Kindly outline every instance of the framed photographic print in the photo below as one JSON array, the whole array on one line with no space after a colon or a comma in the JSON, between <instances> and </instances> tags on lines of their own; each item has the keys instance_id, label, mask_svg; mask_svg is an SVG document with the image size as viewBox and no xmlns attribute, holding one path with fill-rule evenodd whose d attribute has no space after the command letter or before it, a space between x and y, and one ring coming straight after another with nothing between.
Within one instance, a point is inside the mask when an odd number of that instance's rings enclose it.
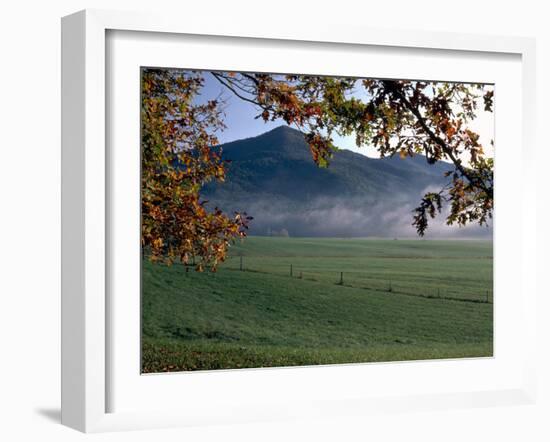
<instances>
[{"instance_id":1,"label":"framed photographic print","mask_svg":"<svg viewBox=\"0 0 550 442\"><path fill-rule=\"evenodd\" d=\"M492 239L493 151L493 85L308 75L190 70L144 67L141 71L141 196L142 250L141 299L142 373L493 356L493 250Z\"/></svg>"},{"instance_id":2,"label":"framed photographic print","mask_svg":"<svg viewBox=\"0 0 550 442\"><path fill-rule=\"evenodd\" d=\"M322 416L359 415L382 409L387 411L531 402L535 391L533 347L536 288L527 257L534 249L535 195L512 179L520 173L528 183L535 151L530 128L534 91L533 42L527 39L353 29L272 29L199 22L183 26L171 18L87 10L63 19L63 365L62 422L83 432Z\"/></svg>"}]
</instances>

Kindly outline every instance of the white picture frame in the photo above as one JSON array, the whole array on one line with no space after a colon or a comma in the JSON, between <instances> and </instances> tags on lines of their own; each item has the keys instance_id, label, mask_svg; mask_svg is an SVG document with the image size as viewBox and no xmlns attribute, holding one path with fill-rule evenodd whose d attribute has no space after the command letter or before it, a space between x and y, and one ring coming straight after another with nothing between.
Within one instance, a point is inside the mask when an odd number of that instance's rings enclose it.
<instances>
[{"instance_id":1,"label":"white picture frame","mask_svg":"<svg viewBox=\"0 0 550 442\"><path fill-rule=\"evenodd\" d=\"M508 54L521 58L521 124L514 128L521 144L521 164L525 185L518 190L523 206L517 244L521 254L517 284L521 291L522 316L519 321L524 336L535 336L536 287L534 269L528 265L526 257L536 255L535 221L536 193L527 191L536 155L534 139L535 63L535 47L532 39L404 31L394 32L363 28L333 27L329 29L304 26L298 29L282 24L271 27L262 24L198 20L185 23L174 17L95 10L86 10L63 18L62 25L62 353L62 423L84 432L241 422L284 419L294 417L359 415L382 409L388 412L408 410L533 403L536 396L534 339L527 340L520 361L522 368L521 380L504 387L485 390L479 386L452 393L439 386L428 394L401 394L395 392L351 397L335 393L309 401L292 401L254 407L253 397L247 402L237 402L231 413L208 413L198 407L195 413L176 407L159 410L111 411L108 398L112 387L109 374L114 360L107 333L109 325L115 318L111 314L107 291L109 285L108 246L113 231L108 228L109 186L109 166L107 122L110 117L107 104L109 91L106 75L108 50L107 37L109 32L138 32L169 36L185 35L279 41L289 44L304 42L345 46L367 46L379 48L423 49L435 52L468 52L482 58L484 54ZM256 388L266 385L281 369L252 371ZM355 369L349 367L331 367L331 376L341 376ZM234 373L217 373L217 381L235 380ZM412 362L404 369L412 372L420 363ZM496 242L495 253L500 249Z\"/></svg>"}]
</instances>

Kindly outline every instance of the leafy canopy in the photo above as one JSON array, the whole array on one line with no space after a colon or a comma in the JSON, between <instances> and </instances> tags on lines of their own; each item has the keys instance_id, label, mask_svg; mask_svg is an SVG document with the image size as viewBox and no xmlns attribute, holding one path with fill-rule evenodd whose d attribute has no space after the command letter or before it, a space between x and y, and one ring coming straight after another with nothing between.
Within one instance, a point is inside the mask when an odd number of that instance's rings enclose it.
<instances>
[{"instance_id":1,"label":"leafy canopy","mask_svg":"<svg viewBox=\"0 0 550 442\"><path fill-rule=\"evenodd\" d=\"M216 208L213 212L207 211L199 193L202 186L212 180L224 181L225 169L220 149L213 147L219 144L214 132L224 127L218 102L214 100L202 105L193 104L194 99L204 83L203 77L198 73L184 74L175 71L146 69L142 74L142 102L141 115L142 147L141 200L142 226L141 233L142 248L149 248L153 260L163 260L170 263L177 259L186 264L198 257L197 269L202 271L206 264L213 268L224 259L230 241L235 237L244 236L249 218L244 214L236 213L229 217Z\"/></svg>"}]
</instances>

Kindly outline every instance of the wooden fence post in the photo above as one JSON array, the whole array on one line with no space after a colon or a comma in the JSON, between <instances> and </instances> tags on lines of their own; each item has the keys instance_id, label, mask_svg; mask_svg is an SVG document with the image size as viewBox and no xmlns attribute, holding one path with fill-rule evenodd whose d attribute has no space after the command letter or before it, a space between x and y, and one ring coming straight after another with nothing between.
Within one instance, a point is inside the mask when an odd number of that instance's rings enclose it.
<instances>
[{"instance_id":1,"label":"wooden fence post","mask_svg":"<svg viewBox=\"0 0 550 442\"><path fill-rule=\"evenodd\" d=\"M293 266L294 265L290 264L290 275L292 278L293 274Z\"/></svg>"}]
</instances>

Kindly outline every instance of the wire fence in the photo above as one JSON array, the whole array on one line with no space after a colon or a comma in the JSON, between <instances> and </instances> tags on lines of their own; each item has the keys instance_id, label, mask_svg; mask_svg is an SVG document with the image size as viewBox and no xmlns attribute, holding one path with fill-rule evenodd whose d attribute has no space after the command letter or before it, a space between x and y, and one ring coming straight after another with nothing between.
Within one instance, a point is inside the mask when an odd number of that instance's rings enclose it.
<instances>
[{"instance_id":1,"label":"wire fence","mask_svg":"<svg viewBox=\"0 0 550 442\"><path fill-rule=\"evenodd\" d=\"M226 270L259 273L275 276L291 278L302 281L319 282L339 286L383 293L419 297L423 298L449 300L465 302L493 304L493 292L492 287L483 287L481 283L474 286L463 285L459 280L446 280L436 276L410 282L401 274L393 274L386 272L377 276L371 273L356 271L344 271L320 269L314 269L295 264L289 264L285 271L284 265L274 266L255 266L253 260L247 260L245 264L242 256L237 258L238 265L228 265Z\"/></svg>"}]
</instances>

